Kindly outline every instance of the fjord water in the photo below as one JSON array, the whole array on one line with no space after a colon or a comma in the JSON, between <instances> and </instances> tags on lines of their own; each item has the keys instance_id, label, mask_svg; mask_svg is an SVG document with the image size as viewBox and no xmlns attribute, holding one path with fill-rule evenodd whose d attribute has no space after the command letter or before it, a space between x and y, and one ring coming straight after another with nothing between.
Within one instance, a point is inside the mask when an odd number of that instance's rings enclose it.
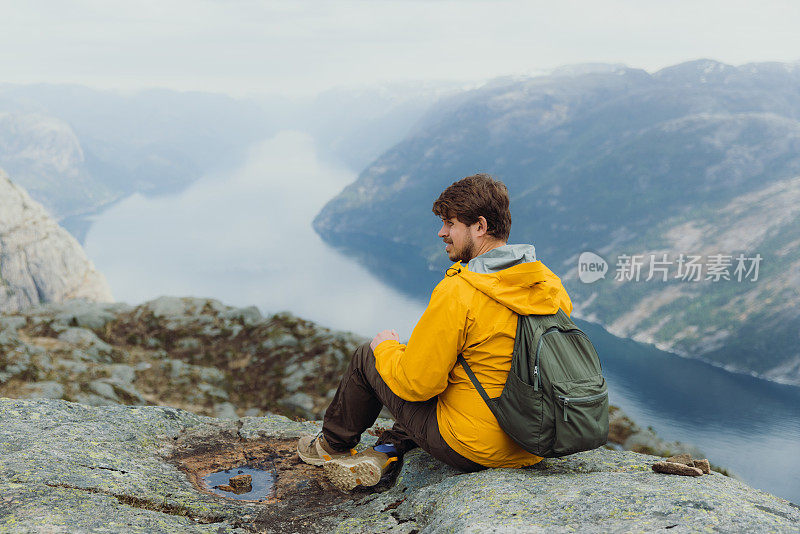
<instances>
[{"instance_id":1,"label":"fjord water","mask_svg":"<svg viewBox=\"0 0 800 534\"><path fill-rule=\"evenodd\" d=\"M181 194L149 198L136 194L95 217L84 246L89 257L108 279L116 300L134 305L161 295L214 297L229 305L256 305L264 313L286 310L326 326L370 336L382 329L395 327L406 340L426 305L383 284L362 267L323 243L311 228L311 221L327 200L356 178L354 174L317 161L312 138L300 132L284 132L253 147L247 163L225 175L206 176ZM751 485L800 504L800 389L728 372L695 360L677 357L647 346L613 337L599 327L581 322L599 352L610 389L610 402L621 407L642 427L653 426L659 436L668 441L683 441L696 445L714 464L728 468Z\"/></svg>"},{"instance_id":2,"label":"fjord water","mask_svg":"<svg viewBox=\"0 0 800 534\"><path fill-rule=\"evenodd\" d=\"M619 406L641 427L652 426L660 437L669 441L682 441L697 446L711 463L728 469L752 486L767 491L796 503L800 503L800 388L771 382L743 374L732 373L701 361L684 358L658 350L654 347L614 337L599 326L576 320L577 324L588 334L598 352L609 387L610 403Z\"/></svg>"},{"instance_id":3,"label":"fjord water","mask_svg":"<svg viewBox=\"0 0 800 534\"><path fill-rule=\"evenodd\" d=\"M407 337L425 307L381 283L364 268L324 244L311 227L311 220L327 201L356 178L354 174L317 161L312 137L297 131L285 131L252 147L246 163L224 175L205 176L181 194L148 198L136 193L95 217L85 239L85 252L109 281L115 299L134 305L163 295L213 297L230 306L257 306L264 314L285 310L332 328L353 331L366 336L391 327Z\"/></svg>"}]
</instances>

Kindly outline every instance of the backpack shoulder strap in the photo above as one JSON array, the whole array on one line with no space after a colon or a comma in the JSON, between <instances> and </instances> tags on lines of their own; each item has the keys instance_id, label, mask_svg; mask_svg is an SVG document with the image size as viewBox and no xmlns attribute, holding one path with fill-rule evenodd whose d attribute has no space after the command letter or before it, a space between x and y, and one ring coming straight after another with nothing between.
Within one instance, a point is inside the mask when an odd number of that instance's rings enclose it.
<instances>
[{"instance_id":1,"label":"backpack shoulder strap","mask_svg":"<svg viewBox=\"0 0 800 534\"><path fill-rule=\"evenodd\" d=\"M528 356L531 348L535 346L544 331L550 326L571 321L560 308L557 314L545 316L532 315L528 316L518 315L518 322L512 358L512 368L510 372L516 371L518 376L526 380L531 376L529 367L530 363ZM494 412L494 403L480 383L462 354L458 354L457 360L461 365L472 383L490 409Z\"/></svg>"},{"instance_id":2,"label":"backpack shoulder strap","mask_svg":"<svg viewBox=\"0 0 800 534\"><path fill-rule=\"evenodd\" d=\"M461 364L470 380L476 388L479 393L488 406L491 408L492 404L491 400L486 392L471 369L463 355L459 354L456 360Z\"/></svg>"}]
</instances>

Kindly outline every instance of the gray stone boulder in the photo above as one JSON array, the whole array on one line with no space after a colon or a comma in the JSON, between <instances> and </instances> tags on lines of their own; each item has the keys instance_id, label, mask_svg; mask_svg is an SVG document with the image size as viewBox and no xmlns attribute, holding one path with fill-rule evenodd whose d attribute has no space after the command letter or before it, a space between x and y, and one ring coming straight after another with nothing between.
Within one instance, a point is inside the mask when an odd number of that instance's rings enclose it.
<instances>
[{"instance_id":1,"label":"gray stone boulder","mask_svg":"<svg viewBox=\"0 0 800 534\"><path fill-rule=\"evenodd\" d=\"M247 306L249 307L229 309L221 313L221 316L226 319L233 320L240 320L244 326L252 326L261 322L263 318L259 309L255 306Z\"/></svg>"},{"instance_id":2,"label":"gray stone boulder","mask_svg":"<svg viewBox=\"0 0 800 534\"><path fill-rule=\"evenodd\" d=\"M176 330L189 326L195 328L205 325L214 325L214 317L227 312L229 308L216 299L192 297L162 296L138 306L135 310L134 317L139 318L144 317L149 313L161 322L167 329Z\"/></svg>"},{"instance_id":3,"label":"gray stone boulder","mask_svg":"<svg viewBox=\"0 0 800 534\"><path fill-rule=\"evenodd\" d=\"M111 360L112 346L98 338L96 334L92 331L84 328L72 327L58 327L53 329L59 332L57 339L75 346L85 353L87 359L97 362L103 361L110 362Z\"/></svg>"},{"instance_id":4,"label":"gray stone boulder","mask_svg":"<svg viewBox=\"0 0 800 534\"><path fill-rule=\"evenodd\" d=\"M62 384L54 381L42 381L24 385L23 396L29 398L39 398L60 399L64 393L64 388Z\"/></svg>"},{"instance_id":5,"label":"gray stone boulder","mask_svg":"<svg viewBox=\"0 0 800 534\"><path fill-rule=\"evenodd\" d=\"M100 331L120 313L128 312L134 308L130 305L120 302L95 302L84 299L73 299L63 302L47 302L25 310L25 316L32 325L36 325L46 323L52 325L55 331L58 327L78 327Z\"/></svg>"},{"instance_id":6,"label":"gray stone boulder","mask_svg":"<svg viewBox=\"0 0 800 534\"><path fill-rule=\"evenodd\" d=\"M314 408L314 401L311 396L303 392L296 392L289 396L284 398L279 401L279 405L291 411L305 413L311 412Z\"/></svg>"},{"instance_id":7,"label":"gray stone boulder","mask_svg":"<svg viewBox=\"0 0 800 534\"><path fill-rule=\"evenodd\" d=\"M650 468L659 457L630 452L601 449L557 459L549 459L527 469L491 469L467 475L443 465L419 449L407 454L395 484L341 494L328 485L320 470L297 461L294 451L297 436L318 431L319 423L300 423L275 415L223 421L168 407L88 406L63 401L0 399L0 532L396 532L615 532L648 531L798 532L800 507L713 471L709 475L685 477L656 473ZM261 500L240 501L217 495L201 484L201 476L210 470L234 467L253 463L277 475L275 488ZM365 433L365 444L376 439Z\"/></svg>"},{"instance_id":8,"label":"gray stone boulder","mask_svg":"<svg viewBox=\"0 0 800 534\"><path fill-rule=\"evenodd\" d=\"M28 345L22 342L17 335L9 330L0 331L0 371L0 385L14 378L19 380L32 381L42 380L46 378L53 365L52 358L48 352L42 347Z\"/></svg>"},{"instance_id":9,"label":"gray stone boulder","mask_svg":"<svg viewBox=\"0 0 800 534\"><path fill-rule=\"evenodd\" d=\"M0 253L0 311L19 311L42 303L67 301L71 299L106 302L113 301L110 288L104 276L96 270L94 265L86 256L78 241L55 221L42 205L32 199L25 190L11 181L4 171L0 170Z\"/></svg>"},{"instance_id":10,"label":"gray stone boulder","mask_svg":"<svg viewBox=\"0 0 800 534\"><path fill-rule=\"evenodd\" d=\"M0 332L6 331L15 332L20 328L26 324L26 318L18 316L11 316L7 317L3 316L0 316Z\"/></svg>"}]
</instances>

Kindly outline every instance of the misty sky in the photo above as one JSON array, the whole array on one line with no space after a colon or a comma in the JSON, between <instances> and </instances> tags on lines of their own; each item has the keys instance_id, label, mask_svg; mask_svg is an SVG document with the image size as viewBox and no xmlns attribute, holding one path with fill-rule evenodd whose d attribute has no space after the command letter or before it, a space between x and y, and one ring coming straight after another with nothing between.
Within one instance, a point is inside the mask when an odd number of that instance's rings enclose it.
<instances>
[{"instance_id":1,"label":"misty sky","mask_svg":"<svg viewBox=\"0 0 800 534\"><path fill-rule=\"evenodd\" d=\"M800 61L800 1L681 0L665 1L623 0L607 1L397 0L299 0L277 1L233 0L143 0L128 3L114 0L38 1L0 0L0 82L68 82L104 88L133 89L153 86L226 92L235 95L262 93L311 94L335 86L422 79L478 81L500 75L535 73L569 63L612 62L653 70L686 60L707 57L734 64L756 61Z\"/></svg>"}]
</instances>

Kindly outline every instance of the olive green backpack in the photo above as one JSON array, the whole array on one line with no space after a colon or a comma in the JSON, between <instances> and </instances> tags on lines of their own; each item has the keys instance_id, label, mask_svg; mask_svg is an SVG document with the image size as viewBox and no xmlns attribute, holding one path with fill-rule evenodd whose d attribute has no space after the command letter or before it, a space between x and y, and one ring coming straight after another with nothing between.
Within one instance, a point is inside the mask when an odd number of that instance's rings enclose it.
<instances>
[{"instance_id":1,"label":"olive green backpack","mask_svg":"<svg viewBox=\"0 0 800 534\"><path fill-rule=\"evenodd\" d=\"M477 379L463 356L459 355L457 359L505 432L527 451L540 457L558 457L599 447L606 444L609 430L607 386L596 351L586 335L580 330L563 310L559 309L556 314L519 316L510 372L501 395L496 398L490 398Z\"/></svg>"}]
</instances>

